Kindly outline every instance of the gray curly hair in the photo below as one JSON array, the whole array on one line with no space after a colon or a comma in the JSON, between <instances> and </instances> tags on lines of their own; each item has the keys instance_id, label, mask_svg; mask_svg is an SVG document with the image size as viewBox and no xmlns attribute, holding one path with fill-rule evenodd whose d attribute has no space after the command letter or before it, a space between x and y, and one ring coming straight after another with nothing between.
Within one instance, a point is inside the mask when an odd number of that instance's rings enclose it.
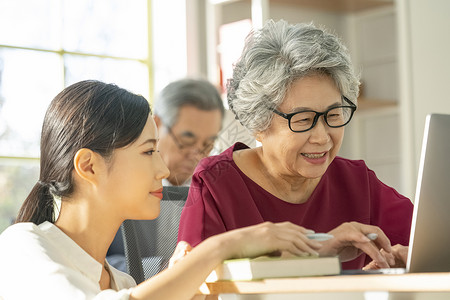
<instances>
[{"instance_id":1,"label":"gray curly hair","mask_svg":"<svg viewBox=\"0 0 450 300\"><path fill-rule=\"evenodd\" d=\"M243 126L247 128L252 134L265 131L271 124L273 114L267 107L276 108L282 103L288 90L293 82L297 79L315 74L324 74L333 79L340 92L356 105L359 91L359 78L354 72L347 48L342 44L338 37L310 24L289 24L283 20L277 21L269 20L262 29L253 31L248 35L243 52L234 67L232 78L228 80L227 89L227 97L229 106Z\"/></svg>"}]
</instances>

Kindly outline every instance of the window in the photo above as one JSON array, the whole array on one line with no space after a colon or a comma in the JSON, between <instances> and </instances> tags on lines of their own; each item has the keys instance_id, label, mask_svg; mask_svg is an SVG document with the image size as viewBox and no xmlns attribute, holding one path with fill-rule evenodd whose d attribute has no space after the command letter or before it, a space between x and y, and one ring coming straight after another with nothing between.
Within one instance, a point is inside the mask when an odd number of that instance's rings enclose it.
<instances>
[{"instance_id":1,"label":"window","mask_svg":"<svg viewBox=\"0 0 450 300\"><path fill-rule=\"evenodd\" d=\"M65 86L84 79L96 79L111 83L115 83L149 99L152 92L150 49L149 44L149 0L124 1L120 0L0 0L0 233L8 226L39 176L39 136L45 111L53 97Z\"/></svg>"}]
</instances>

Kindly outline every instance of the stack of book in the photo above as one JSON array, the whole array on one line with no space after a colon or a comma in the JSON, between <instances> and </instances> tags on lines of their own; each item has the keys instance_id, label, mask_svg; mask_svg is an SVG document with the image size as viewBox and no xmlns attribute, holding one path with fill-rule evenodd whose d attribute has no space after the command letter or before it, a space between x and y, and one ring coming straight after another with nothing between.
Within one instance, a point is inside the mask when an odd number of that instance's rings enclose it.
<instances>
[{"instance_id":1,"label":"stack of book","mask_svg":"<svg viewBox=\"0 0 450 300\"><path fill-rule=\"evenodd\" d=\"M288 258L261 256L263 257L226 260L215 269L211 273L206 280L206 282L213 282L221 280L246 281L247 280L257 280L269 278L282 278L295 277L314 276L337 275L341 273L341 264L338 257L329 257L307 256L292 257Z\"/></svg>"}]
</instances>

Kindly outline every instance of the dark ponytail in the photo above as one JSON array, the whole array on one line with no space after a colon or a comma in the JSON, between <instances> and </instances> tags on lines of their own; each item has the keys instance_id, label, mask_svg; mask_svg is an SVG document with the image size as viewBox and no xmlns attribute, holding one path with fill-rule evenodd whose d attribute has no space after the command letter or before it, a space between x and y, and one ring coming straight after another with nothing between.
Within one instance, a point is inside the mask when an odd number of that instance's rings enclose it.
<instances>
[{"instance_id":1,"label":"dark ponytail","mask_svg":"<svg viewBox=\"0 0 450 300\"><path fill-rule=\"evenodd\" d=\"M53 99L45 115L41 136L40 178L20 208L16 222L31 222L39 224L45 221L54 222L54 196L63 199L72 195L74 188L72 173L74 169L73 158L78 150L84 148L90 149L107 159L111 156L114 149L124 147L135 141L140 135L151 112L149 104L144 97L132 93L115 85L91 80L76 83L66 88Z\"/></svg>"},{"instance_id":2,"label":"dark ponytail","mask_svg":"<svg viewBox=\"0 0 450 300\"><path fill-rule=\"evenodd\" d=\"M37 182L26 199L23 204L19 212L17 217L16 222L32 222L36 224L39 224L45 221L53 221L53 197L50 193L48 187L40 182Z\"/></svg>"}]
</instances>

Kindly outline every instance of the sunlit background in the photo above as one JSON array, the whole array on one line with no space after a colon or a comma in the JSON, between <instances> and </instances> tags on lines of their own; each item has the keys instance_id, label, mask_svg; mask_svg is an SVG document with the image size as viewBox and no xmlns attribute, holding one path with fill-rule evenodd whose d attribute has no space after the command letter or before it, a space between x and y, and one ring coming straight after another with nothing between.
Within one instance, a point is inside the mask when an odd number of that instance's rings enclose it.
<instances>
[{"instance_id":1,"label":"sunlit background","mask_svg":"<svg viewBox=\"0 0 450 300\"><path fill-rule=\"evenodd\" d=\"M84 79L96 79L119 85L144 96L151 101L154 94L170 81L186 76L186 59L185 0L162 1L136 0L131 1L115 0L0 0L0 232L10 224L21 204L39 177L39 143L41 126L47 106L54 96L66 86Z\"/></svg>"}]
</instances>

